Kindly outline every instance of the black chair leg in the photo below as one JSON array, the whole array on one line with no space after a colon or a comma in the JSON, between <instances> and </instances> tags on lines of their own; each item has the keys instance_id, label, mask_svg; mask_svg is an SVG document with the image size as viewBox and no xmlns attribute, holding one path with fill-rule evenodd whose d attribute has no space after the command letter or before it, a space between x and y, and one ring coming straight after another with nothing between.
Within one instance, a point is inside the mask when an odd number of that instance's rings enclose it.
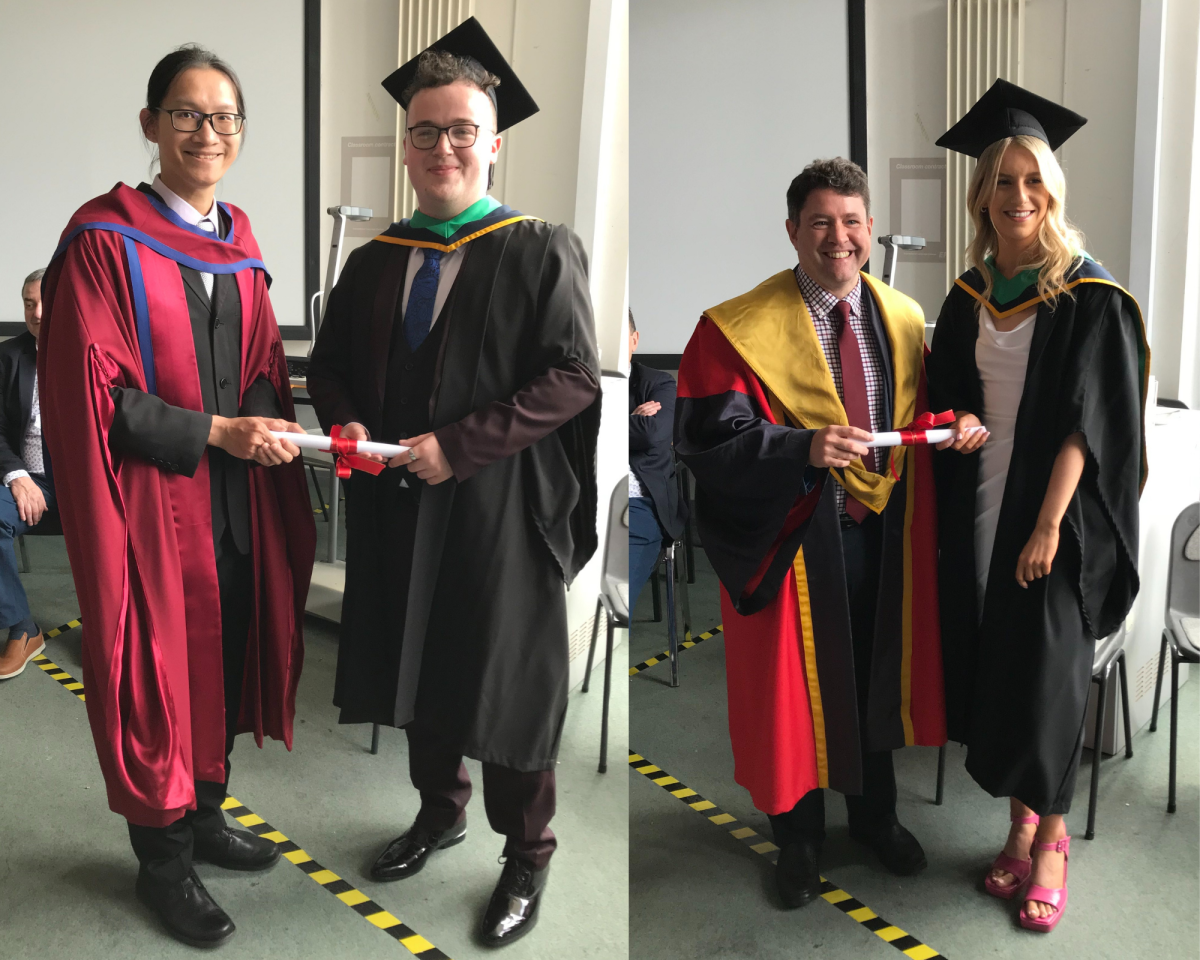
<instances>
[{"instance_id":1,"label":"black chair leg","mask_svg":"<svg viewBox=\"0 0 1200 960\"><path fill-rule=\"evenodd\" d=\"M1092 679L1099 685L1096 712L1096 724L1094 734L1091 780L1087 824L1085 839L1095 839L1095 811L1097 799L1099 774L1103 748L1102 743L1110 666L1100 676Z\"/></svg>"},{"instance_id":2,"label":"black chair leg","mask_svg":"<svg viewBox=\"0 0 1200 960\"><path fill-rule=\"evenodd\" d=\"M695 583L695 565L693 531L693 524L692 517L694 512L691 501L691 485L687 472L683 477L683 486L685 497L685 502L688 508L688 519L685 523L685 534L684 538L687 581L690 585Z\"/></svg>"},{"instance_id":3,"label":"black chair leg","mask_svg":"<svg viewBox=\"0 0 1200 960\"><path fill-rule=\"evenodd\" d=\"M1125 752L1126 760L1133 757L1132 739L1127 674L1127 666L1125 652L1123 651L1118 655L1117 664L1119 672L1120 692L1122 704L1125 744Z\"/></svg>"},{"instance_id":4,"label":"black chair leg","mask_svg":"<svg viewBox=\"0 0 1200 960\"><path fill-rule=\"evenodd\" d=\"M598 634L598 628L603 609L602 601L598 599L593 626L593 631L590 643L581 692L585 693L588 692Z\"/></svg>"},{"instance_id":5,"label":"black chair leg","mask_svg":"<svg viewBox=\"0 0 1200 960\"><path fill-rule=\"evenodd\" d=\"M373 756L378 754L379 745L380 725L375 723L372 730L371 753Z\"/></svg>"},{"instance_id":6,"label":"black chair leg","mask_svg":"<svg viewBox=\"0 0 1200 960\"><path fill-rule=\"evenodd\" d=\"M670 663L671 687L678 687L678 643L675 602L675 563L673 546L668 548L665 559L666 567L665 581L666 587L668 638L669 642L668 650Z\"/></svg>"},{"instance_id":7,"label":"black chair leg","mask_svg":"<svg viewBox=\"0 0 1200 960\"><path fill-rule=\"evenodd\" d=\"M309 465L309 473L318 496L322 514L325 522L329 523L329 513L324 500L324 495L319 483L313 466Z\"/></svg>"},{"instance_id":8,"label":"black chair leg","mask_svg":"<svg viewBox=\"0 0 1200 960\"><path fill-rule=\"evenodd\" d=\"M1171 711L1170 745L1169 760L1169 782L1168 813L1176 813L1176 775L1177 753L1178 693L1178 669L1179 659L1173 643L1171 649Z\"/></svg>"},{"instance_id":9,"label":"black chair leg","mask_svg":"<svg viewBox=\"0 0 1200 960\"><path fill-rule=\"evenodd\" d=\"M656 566L651 575L652 601L653 607L653 622L662 622L662 602L659 578L656 561Z\"/></svg>"},{"instance_id":10,"label":"black chair leg","mask_svg":"<svg viewBox=\"0 0 1200 960\"><path fill-rule=\"evenodd\" d=\"M608 728L613 650L613 640L615 627L613 619L610 615L607 619L606 646L606 655L604 679L602 714L602 721L599 772L604 774L607 770Z\"/></svg>"},{"instance_id":11,"label":"black chair leg","mask_svg":"<svg viewBox=\"0 0 1200 960\"><path fill-rule=\"evenodd\" d=\"M939 746L938 756L937 775L935 799L935 805L942 805L944 797L945 765L946 757L946 745Z\"/></svg>"},{"instance_id":12,"label":"black chair leg","mask_svg":"<svg viewBox=\"0 0 1200 960\"><path fill-rule=\"evenodd\" d=\"M1162 636L1157 673L1156 686L1151 721L1149 728L1149 732L1155 732L1157 728L1157 719L1160 702L1165 660L1167 653L1168 641L1165 629Z\"/></svg>"}]
</instances>

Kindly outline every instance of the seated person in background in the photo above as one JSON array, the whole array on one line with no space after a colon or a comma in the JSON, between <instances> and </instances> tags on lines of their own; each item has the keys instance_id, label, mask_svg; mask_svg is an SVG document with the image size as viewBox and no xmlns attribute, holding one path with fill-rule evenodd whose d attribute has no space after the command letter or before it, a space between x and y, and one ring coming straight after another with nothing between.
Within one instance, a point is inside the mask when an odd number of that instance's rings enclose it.
<instances>
[{"instance_id":1,"label":"seated person in background","mask_svg":"<svg viewBox=\"0 0 1200 960\"><path fill-rule=\"evenodd\" d=\"M0 680L12 678L23 672L28 662L44 650L45 644L41 630L33 620L17 567L12 542L55 509L51 464L42 437L36 366L38 337L41 321L41 280L46 270L40 268L29 275L22 285L24 320L29 331L0 344L0 475L4 484L0 492L0 627L8 625L7 641L0 656Z\"/></svg>"},{"instance_id":2,"label":"seated person in background","mask_svg":"<svg viewBox=\"0 0 1200 960\"><path fill-rule=\"evenodd\" d=\"M686 517L686 505L680 502L675 470L672 445L676 384L669 374L631 360L629 387L629 491L630 607L635 605L641 589L652 572L663 542L678 539L682 533ZM631 311L629 317L629 351L631 356L636 351L639 337Z\"/></svg>"}]
</instances>

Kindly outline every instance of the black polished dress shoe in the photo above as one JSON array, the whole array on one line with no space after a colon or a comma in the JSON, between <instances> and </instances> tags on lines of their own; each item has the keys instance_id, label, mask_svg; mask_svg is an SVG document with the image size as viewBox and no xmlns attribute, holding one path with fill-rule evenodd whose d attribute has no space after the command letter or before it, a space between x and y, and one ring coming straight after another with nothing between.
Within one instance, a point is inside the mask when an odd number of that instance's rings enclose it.
<instances>
[{"instance_id":1,"label":"black polished dress shoe","mask_svg":"<svg viewBox=\"0 0 1200 960\"><path fill-rule=\"evenodd\" d=\"M205 862L229 869L245 871L265 870L279 861L281 854L279 846L274 842L247 832L225 827L220 830L208 833L197 833L194 837L193 857L195 861Z\"/></svg>"},{"instance_id":2,"label":"black polished dress shoe","mask_svg":"<svg viewBox=\"0 0 1200 960\"><path fill-rule=\"evenodd\" d=\"M415 824L404 834L392 841L376 861L370 871L371 878L378 881L393 881L413 876L421 870L432 852L450 847L463 841L466 836L466 822L465 818L445 831L430 831Z\"/></svg>"},{"instance_id":3,"label":"black polished dress shoe","mask_svg":"<svg viewBox=\"0 0 1200 960\"><path fill-rule=\"evenodd\" d=\"M485 913L482 928L482 939L487 946L503 946L516 940L531 931L537 921L540 899L548 876L549 868L538 870L512 856L508 856L501 875Z\"/></svg>"},{"instance_id":4,"label":"black polished dress shoe","mask_svg":"<svg viewBox=\"0 0 1200 960\"><path fill-rule=\"evenodd\" d=\"M191 946L212 947L225 943L232 937L236 929L232 920L212 898L195 873L191 870L181 882L167 883L156 880L144 868L139 871L135 889L138 899L157 915L170 933L177 939Z\"/></svg>"},{"instance_id":5,"label":"black polished dress shoe","mask_svg":"<svg viewBox=\"0 0 1200 960\"><path fill-rule=\"evenodd\" d=\"M894 818L886 820L866 825L851 825L849 831L851 837L870 846L888 870L896 875L911 875L927 867L927 861L922 847L913 835Z\"/></svg>"},{"instance_id":6,"label":"black polished dress shoe","mask_svg":"<svg viewBox=\"0 0 1200 960\"><path fill-rule=\"evenodd\" d=\"M811 842L803 840L786 844L782 847L777 861L775 874L777 890L785 907L791 909L802 907L820 896L821 881L818 864L819 848Z\"/></svg>"}]
</instances>

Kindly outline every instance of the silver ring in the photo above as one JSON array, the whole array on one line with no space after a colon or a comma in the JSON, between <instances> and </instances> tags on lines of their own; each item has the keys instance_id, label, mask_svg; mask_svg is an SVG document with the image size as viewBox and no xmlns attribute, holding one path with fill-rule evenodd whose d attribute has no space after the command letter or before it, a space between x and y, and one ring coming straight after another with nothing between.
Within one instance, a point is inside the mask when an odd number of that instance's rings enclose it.
<instances>
[{"instance_id":1,"label":"silver ring","mask_svg":"<svg viewBox=\"0 0 1200 960\"><path fill-rule=\"evenodd\" d=\"M409 458L411 462L417 462L418 457L414 450L410 449L408 452L409 454Z\"/></svg>"}]
</instances>

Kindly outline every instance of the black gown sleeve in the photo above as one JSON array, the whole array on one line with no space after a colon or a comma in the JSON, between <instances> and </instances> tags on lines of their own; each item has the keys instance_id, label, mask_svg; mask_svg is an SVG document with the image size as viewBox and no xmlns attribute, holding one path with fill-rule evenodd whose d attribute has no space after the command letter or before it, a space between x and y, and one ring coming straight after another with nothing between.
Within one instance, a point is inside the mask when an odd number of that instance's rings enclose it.
<instances>
[{"instance_id":1,"label":"black gown sleeve","mask_svg":"<svg viewBox=\"0 0 1200 960\"><path fill-rule=\"evenodd\" d=\"M486 465L512 455L534 444L589 407L600 394L600 386L592 371L578 361L570 360L557 365L524 386L511 399L493 402L473 412L463 419L438 429L434 433L455 476L461 483Z\"/></svg>"},{"instance_id":2,"label":"black gown sleeve","mask_svg":"<svg viewBox=\"0 0 1200 960\"><path fill-rule=\"evenodd\" d=\"M1115 286L1086 284L1078 296L1078 313L1092 333L1091 350L1079 358L1081 377L1068 379L1056 432L1062 439L1081 432L1088 452L1083 475L1065 518L1079 540L1080 590L1084 617L1096 638L1111 634L1126 617L1139 590L1137 566L1139 527L1139 500L1142 478L1144 442L1143 394L1146 361L1140 320L1131 297Z\"/></svg>"},{"instance_id":3,"label":"black gown sleeve","mask_svg":"<svg viewBox=\"0 0 1200 960\"><path fill-rule=\"evenodd\" d=\"M159 466L189 477L193 476L205 451L212 422L212 414L171 405L158 397L135 388L114 386L109 389L116 408L109 436L110 447L119 453L141 457ZM273 386L266 378L260 377L245 391L240 416L281 417L281 408Z\"/></svg>"},{"instance_id":4,"label":"black gown sleeve","mask_svg":"<svg viewBox=\"0 0 1200 960\"><path fill-rule=\"evenodd\" d=\"M696 517L705 549L730 597L739 598L765 558L774 549L792 510L829 472L810 468L809 451L815 431L772 422L766 415L769 402L759 381L711 321L702 319L681 360L675 416L675 451L696 478ZM762 594L769 601L770 588ZM776 581L765 586L779 587Z\"/></svg>"}]
</instances>

